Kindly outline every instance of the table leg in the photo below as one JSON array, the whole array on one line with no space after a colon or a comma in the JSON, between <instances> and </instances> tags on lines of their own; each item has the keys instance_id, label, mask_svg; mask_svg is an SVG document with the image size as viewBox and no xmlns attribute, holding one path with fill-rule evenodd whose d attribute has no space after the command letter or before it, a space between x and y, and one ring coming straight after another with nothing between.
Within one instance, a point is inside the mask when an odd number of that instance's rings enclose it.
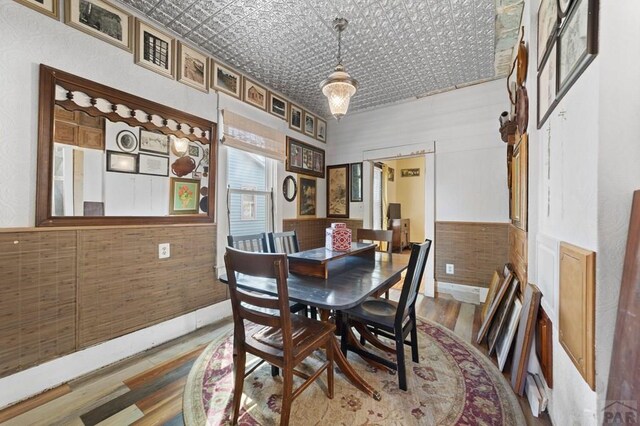
<instances>
[{"instance_id":1,"label":"table leg","mask_svg":"<svg viewBox=\"0 0 640 426\"><path fill-rule=\"evenodd\" d=\"M336 365L347 379L350 382L357 388L374 398L377 402L381 400L381 394L364 380L352 367L342 352L339 343L336 339L332 339L334 355L334 361ZM329 321L329 311L321 308L320 315L322 321Z\"/></svg>"}]
</instances>

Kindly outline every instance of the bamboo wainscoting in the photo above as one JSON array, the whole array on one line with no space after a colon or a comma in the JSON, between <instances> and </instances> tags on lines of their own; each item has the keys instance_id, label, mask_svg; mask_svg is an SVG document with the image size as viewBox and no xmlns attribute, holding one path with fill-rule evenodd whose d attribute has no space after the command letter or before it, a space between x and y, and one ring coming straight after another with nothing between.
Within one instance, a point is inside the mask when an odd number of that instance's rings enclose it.
<instances>
[{"instance_id":1,"label":"bamboo wainscoting","mask_svg":"<svg viewBox=\"0 0 640 426\"><path fill-rule=\"evenodd\" d=\"M214 225L177 225L169 226L33 229L0 230L0 357L0 378L32 366L199 309L227 299L226 287L215 279L214 265L216 253L215 245L216 229ZM158 259L158 243L171 243L171 258Z\"/></svg>"}]
</instances>

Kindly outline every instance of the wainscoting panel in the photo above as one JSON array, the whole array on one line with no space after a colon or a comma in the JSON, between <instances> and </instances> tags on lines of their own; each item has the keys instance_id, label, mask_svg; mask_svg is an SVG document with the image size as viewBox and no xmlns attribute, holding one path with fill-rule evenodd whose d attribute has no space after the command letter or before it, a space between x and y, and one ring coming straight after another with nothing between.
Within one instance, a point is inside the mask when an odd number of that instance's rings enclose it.
<instances>
[{"instance_id":1,"label":"wainscoting panel","mask_svg":"<svg viewBox=\"0 0 640 426\"><path fill-rule=\"evenodd\" d=\"M72 231L54 231L50 232L22 232L0 233L0 378L7 375L57 357L73 352L76 347L76 233Z\"/></svg>"},{"instance_id":2,"label":"wainscoting panel","mask_svg":"<svg viewBox=\"0 0 640 426\"><path fill-rule=\"evenodd\" d=\"M446 282L484 287L488 287L494 270L502 270L503 265L508 262L508 241L509 223L444 222L436 222L435 227L435 270L436 280ZM446 267L447 263L454 264L454 274L446 274Z\"/></svg>"},{"instance_id":3,"label":"wainscoting panel","mask_svg":"<svg viewBox=\"0 0 640 426\"><path fill-rule=\"evenodd\" d=\"M78 246L78 265L79 349L143 328L226 299L226 287L215 280L213 268L215 256L215 228L211 226L181 227L126 228L79 231ZM170 258L158 260L158 247L159 243L170 243Z\"/></svg>"}]
</instances>

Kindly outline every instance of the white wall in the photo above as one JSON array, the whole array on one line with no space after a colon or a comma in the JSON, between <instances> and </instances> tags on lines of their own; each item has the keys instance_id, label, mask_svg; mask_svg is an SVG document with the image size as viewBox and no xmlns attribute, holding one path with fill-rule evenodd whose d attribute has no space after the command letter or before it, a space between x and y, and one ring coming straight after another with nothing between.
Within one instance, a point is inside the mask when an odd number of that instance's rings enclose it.
<instances>
[{"instance_id":1,"label":"white wall","mask_svg":"<svg viewBox=\"0 0 640 426\"><path fill-rule=\"evenodd\" d=\"M473 221L508 222L508 192L506 178L506 144L501 141L498 129L498 117L502 111L509 109L504 79L486 83L365 112L351 113L329 128L328 143L329 147L328 164L362 161L364 151L383 150L421 151L435 145L436 193L436 221ZM367 219L367 208L370 196L370 181L365 170L365 203L351 203L352 217L362 217ZM400 174L396 169L396 180Z\"/></svg>"}]
</instances>

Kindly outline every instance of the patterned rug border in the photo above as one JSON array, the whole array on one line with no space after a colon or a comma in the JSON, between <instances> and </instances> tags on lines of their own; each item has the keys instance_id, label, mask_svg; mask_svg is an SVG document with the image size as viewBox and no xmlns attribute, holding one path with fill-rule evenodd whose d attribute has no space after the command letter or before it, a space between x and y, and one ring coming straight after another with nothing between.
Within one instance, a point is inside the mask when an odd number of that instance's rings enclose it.
<instances>
[{"instance_id":1,"label":"patterned rug border","mask_svg":"<svg viewBox=\"0 0 640 426\"><path fill-rule=\"evenodd\" d=\"M233 323L222 326L228 330L220 330L219 335L210 342L194 363L192 368L189 373L183 395L183 417L186 426L207 425L207 419L203 414L205 412L201 397L195 398L194 395L201 395L201 385L205 369L199 368L210 355L217 343L227 338L229 332L233 332ZM502 373L483 353L471 344L463 340L452 331L445 327L418 315L417 319L425 323L438 329L454 340L463 345L475 356L485 369L489 370L492 377L497 378L501 385L508 390L507 395L510 405L516 408L515 414L518 420L517 424L525 425L526 421L519 402L515 394L511 390L511 386ZM340 374L336 374L336 379L340 378Z\"/></svg>"}]
</instances>

